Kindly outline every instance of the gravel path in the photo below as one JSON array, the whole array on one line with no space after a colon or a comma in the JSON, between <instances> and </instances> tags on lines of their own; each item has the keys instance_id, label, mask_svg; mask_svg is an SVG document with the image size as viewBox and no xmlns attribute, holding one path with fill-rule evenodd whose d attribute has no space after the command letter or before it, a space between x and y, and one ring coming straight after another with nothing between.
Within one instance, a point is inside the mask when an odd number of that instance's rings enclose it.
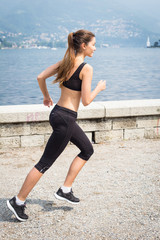
<instances>
[{"instance_id":1,"label":"gravel path","mask_svg":"<svg viewBox=\"0 0 160 240\"><path fill-rule=\"evenodd\" d=\"M63 201L59 201L54 198L53 194L62 184L72 159L80 151L73 145L69 145L52 167L41 179L37 185L30 194L27 201L27 206L26 213L30 216L27 222L18 222L6 206L6 200L17 193L26 175L31 168L39 159L43 151L43 148L31 148L0 150L0 159L1 163L0 174L0 185L1 189L0 204L0 240L28 240L32 239L37 240L113 240L160 240L160 140L136 140L134 141L125 141L111 142L104 144L94 145L95 153L80 173L73 185L73 189L75 196L79 197L81 201L79 205L72 205Z\"/></svg>"}]
</instances>

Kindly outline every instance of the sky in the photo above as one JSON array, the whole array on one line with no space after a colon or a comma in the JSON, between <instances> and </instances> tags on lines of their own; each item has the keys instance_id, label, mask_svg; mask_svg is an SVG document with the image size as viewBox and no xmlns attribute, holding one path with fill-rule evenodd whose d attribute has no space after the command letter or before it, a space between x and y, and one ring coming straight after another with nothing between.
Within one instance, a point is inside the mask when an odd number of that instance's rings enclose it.
<instances>
[{"instance_id":1,"label":"sky","mask_svg":"<svg viewBox=\"0 0 160 240\"><path fill-rule=\"evenodd\" d=\"M160 0L115 0L118 2L130 8L131 9L137 9L135 10L140 11L144 14L148 14L147 15L153 16L160 20Z\"/></svg>"},{"instance_id":2,"label":"sky","mask_svg":"<svg viewBox=\"0 0 160 240\"><path fill-rule=\"evenodd\" d=\"M100 9L105 7L106 11L106 19L107 17L107 7L108 5L108 9L111 4L108 3L113 3L116 10L120 9L121 11L124 7L124 14L126 14L126 9L128 9L129 16L133 17L133 19L137 21L138 25L146 29L155 33L159 33L160 31L160 0L106 0L74 0L58 0L60 1L54 0L27 0L27 1L30 6L31 9L33 4L34 3L38 3L39 8L38 11L41 12L41 7L43 10L44 4L50 6L51 3L53 6L58 4L63 7L63 2L67 3L68 7L70 2L72 4L78 2L78 4L82 4L82 5L85 9L85 4L88 6L92 5L97 12L99 11L100 13ZM1 6L5 6L2 12L0 11L3 18L3 12L7 12L15 6L15 5L18 6L22 5L20 3L26 2L26 0L0 0L0 9L1 11ZM79 8L77 8L77 16L80 16L84 14L79 12L78 13Z\"/></svg>"},{"instance_id":3,"label":"sky","mask_svg":"<svg viewBox=\"0 0 160 240\"><path fill-rule=\"evenodd\" d=\"M140 11L144 14L146 13L152 16L154 16L158 19L160 20L160 0L113 0L111 1L116 2L119 4L124 5L124 6L129 8L130 9L137 9L135 10ZM0 0L0 6L2 2L7 2L7 4L12 5L18 2L18 3L22 1L22 2L25 0ZM100 0L98 1L96 0L97 4L97 6L103 2L103 4L107 4L108 0ZM44 0L34 0L36 2L36 1L40 2L44 2L45 5L46 1ZM92 3L92 1L94 0L86 0L86 2L90 2L91 5ZM27 1L32 3L33 0L27 0ZM70 0L64 0L66 3L66 1L69 3ZM55 4L55 1L53 1L53 4ZM75 2L78 1L80 0L75 0Z\"/></svg>"}]
</instances>

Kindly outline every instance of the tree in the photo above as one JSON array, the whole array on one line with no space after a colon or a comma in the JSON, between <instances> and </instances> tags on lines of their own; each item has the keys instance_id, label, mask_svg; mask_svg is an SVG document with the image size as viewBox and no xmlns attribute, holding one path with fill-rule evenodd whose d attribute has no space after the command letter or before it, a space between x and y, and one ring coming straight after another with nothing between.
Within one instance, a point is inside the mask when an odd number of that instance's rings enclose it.
<instances>
[{"instance_id":1,"label":"tree","mask_svg":"<svg viewBox=\"0 0 160 240\"><path fill-rule=\"evenodd\" d=\"M157 41L154 43L154 47L158 47L158 42Z\"/></svg>"}]
</instances>

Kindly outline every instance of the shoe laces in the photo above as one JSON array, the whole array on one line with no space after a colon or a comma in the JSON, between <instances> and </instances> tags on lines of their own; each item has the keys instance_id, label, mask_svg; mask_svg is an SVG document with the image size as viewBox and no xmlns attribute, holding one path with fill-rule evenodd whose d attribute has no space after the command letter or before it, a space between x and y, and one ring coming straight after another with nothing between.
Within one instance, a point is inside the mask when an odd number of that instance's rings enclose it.
<instances>
[{"instance_id":1,"label":"shoe laces","mask_svg":"<svg viewBox=\"0 0 160 240\"><path fill-rule=\"evenodd\" d=\"M26 204L24 204L20 206L22 211L26 210L25 209L26 207L27 209Z\"/></svg>"}]
</instances>

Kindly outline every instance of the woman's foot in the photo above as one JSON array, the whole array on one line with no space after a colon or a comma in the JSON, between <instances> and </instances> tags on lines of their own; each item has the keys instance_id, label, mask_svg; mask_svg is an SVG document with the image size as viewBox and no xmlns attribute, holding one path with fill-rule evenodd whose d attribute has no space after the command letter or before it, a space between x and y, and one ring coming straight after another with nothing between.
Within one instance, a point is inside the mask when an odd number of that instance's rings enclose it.
<instances>
[{"instance_id":1,"label":"woman's foot","mask_svg":"<svg viewBox=\"0 0 160 240\"><path fill-rule=\"evenodd\" d=\"M62 200L64 200L72 204L77 204L81 201L73 195L73 192L71 188L71 191L68 193L64 193L60 187L59 189L54 195L57 199Z\"/></svg>"},{"instance_id":2,"label":"woman's foot","mask_svg":"<svg viewBox=\"0 0 160 240\"><path fill-rule=\"evenodd\" d=\"M13 199L7 200L7 205L9 209L13 212L15 216L19 221L23 221L23 222L27 220L28 218L28 216L24 213L26 206L25 204L21 205L17 205L16 202L16 197L11 198Z\"/></svg>"}]
</instances>

